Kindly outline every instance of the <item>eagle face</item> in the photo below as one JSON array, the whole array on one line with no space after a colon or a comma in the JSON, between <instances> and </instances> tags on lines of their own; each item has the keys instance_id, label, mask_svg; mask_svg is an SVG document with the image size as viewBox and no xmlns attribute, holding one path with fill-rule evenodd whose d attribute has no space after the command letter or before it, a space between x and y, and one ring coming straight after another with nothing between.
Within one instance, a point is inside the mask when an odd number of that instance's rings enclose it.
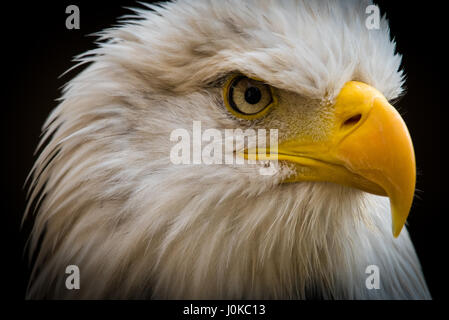
<instances>
[{"instance_id":1,"label":"eagle face","mask_svg":"<svg viewBox=\"0 0 449 320\"><path fill-rule=\"evenodd\" d=\"M40 203L32 236L31 251L39 250L28 293L30 298L54 297L83 298L308 298L313 297L342 299L397 298L430 298L415 252L405 229L401 232L413 199L415 172L413 148L406 126L390 102L402 94L403 76L400 66L401 58L390 38L386 19L382 17L378 31L365 28L367 1L202 1L177 1L136 10L135 17L101 33L99 47L78 57L79 63L90 65L65 86L61 102L48 118L42 144L46 143L32 171L30 204L36 198ZM236 147L223 156L240 156L252 161L242 165L193 163L176 165L170 161L172 131L182 128L192 133L193 122L200 122L202 129L278 130L277 161L267 160L277 169L273 175L261 175L259 170L268 164L254 146ZM78 265L81 275L81 290L66 290L64 269L69 265ZM368 265L377 265L382 273L382 290L367 290L365 271Z\"/></svg>"}]
</instances>

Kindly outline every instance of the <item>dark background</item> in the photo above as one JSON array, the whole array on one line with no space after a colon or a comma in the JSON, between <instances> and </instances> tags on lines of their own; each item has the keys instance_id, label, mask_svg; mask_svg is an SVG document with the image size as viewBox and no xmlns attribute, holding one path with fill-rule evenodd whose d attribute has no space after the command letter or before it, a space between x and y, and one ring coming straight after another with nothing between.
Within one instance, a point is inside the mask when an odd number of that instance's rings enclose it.
<instances>
[{"instance_id":1,"label":"dark background","mask_svg":"<svg viewBox=\"0 0 449 320\"><path fill-rule=\"evenodd\" d=\"M20 222L25 206L25 192L22 187L26 177L35 159L33 153L38 143L41 127L49 113L57 104L56 100L60 95L60 88L80 70L76 70L61 78L61 74L73 65L71 58L94 47L94 37L86 36L117 23L117 18L130 12L124 7L139 7L136 1L113 2L109 1L57 1L60 3L22 3L2 5L2 51L7 56L3 60L4 70L2 74L4 82L2 113L2 144L6 146L1 159L7 162L4 167L2 213L7 223L2 225L6 255L2 254L2 266L7 268L3 280L3 291L9 299L23 299L29 274L29 266L22 251L32 222L27 222L21 231ZM386 13L390 21L391 32L397 42L398 51L403 54L403 67L407 75L407 93L397 105L408 126L414 142L418 168L417 195L408 220L409 230L422 264L427 282L434 299L440 300L447 297L446 288L448 269L445 260L448 251L446 237L448 233L446 225L447 206L445 172L443 165L444 150L447 146L443 133L448 131L446 102L447 90L447 52L443 45L447 42L447 28L443 9L434 2L378 1L382 14ZM68 30L65 26L66 15L65 10L70 3L80 7L81 30Z\"/></svg>"}]
</instances>

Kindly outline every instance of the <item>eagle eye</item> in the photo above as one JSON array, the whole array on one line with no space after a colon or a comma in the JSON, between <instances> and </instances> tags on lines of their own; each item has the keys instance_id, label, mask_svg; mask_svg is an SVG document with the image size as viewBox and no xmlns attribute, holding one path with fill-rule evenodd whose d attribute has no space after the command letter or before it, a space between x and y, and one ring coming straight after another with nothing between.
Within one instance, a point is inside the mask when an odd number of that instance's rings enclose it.
<instances>
[{"instance_id":1,"label":"eagle eye","mask_svg":"<svg viewBox=\"0 0 449 320\"><path fill-rule=\"evenodd\" d=\"M242 75L235 75L228 80L224 87L224 99L227 109L236 117L250 120L263 117L276 102L273 92L273 88L262 81L252 79Z\"/></svg>"}]
</instances>

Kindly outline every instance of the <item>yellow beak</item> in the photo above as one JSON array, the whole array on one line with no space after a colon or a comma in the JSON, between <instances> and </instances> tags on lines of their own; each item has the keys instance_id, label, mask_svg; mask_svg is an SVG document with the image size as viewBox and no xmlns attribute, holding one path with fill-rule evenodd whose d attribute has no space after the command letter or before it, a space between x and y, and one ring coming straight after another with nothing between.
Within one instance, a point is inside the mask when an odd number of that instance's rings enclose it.
<instances>
[{"instance_id":1,"label":"yellow beak","mask_svg":"<svg viewBox=\"0 0 449 320\"><path fill-rule=\"evenodd\" d=\"M414 150L408 130L403 120L395 108L391 106L381 93L369 85L360 82L352 81L345 84L338 96L334 108L334 118L333 127L329 136L326 141L314 142L306 142L302 139L293 139L280 143L278 147L278 160L284 160L295 164L298 172L284 182L311 181L329 181L357 188L372 193L389 197L391 207L393 236L398 237L407 219L413 200L415 187L416 173ZM246 157L260 159L262 157L251 157L249 149Z\"/></svg>"}]
</instances>

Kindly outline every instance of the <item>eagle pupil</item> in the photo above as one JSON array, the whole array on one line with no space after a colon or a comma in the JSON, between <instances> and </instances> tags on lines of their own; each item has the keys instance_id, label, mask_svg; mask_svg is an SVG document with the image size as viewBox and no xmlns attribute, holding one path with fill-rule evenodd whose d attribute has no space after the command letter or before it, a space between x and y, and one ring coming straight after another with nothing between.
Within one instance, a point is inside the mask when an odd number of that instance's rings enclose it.
<instances>
[{"instance_id":1,"label":"eagle pupil","mask_svg":"<svg viewBox=\"0 0 449 320\"><path fill-rule=\"evenodd\" d=\"M259 88L255 87L249 87L245 92L245 101L250 104L254 104L258 103L261 99L261 92Z\"/></svg>"}]
</instances>

